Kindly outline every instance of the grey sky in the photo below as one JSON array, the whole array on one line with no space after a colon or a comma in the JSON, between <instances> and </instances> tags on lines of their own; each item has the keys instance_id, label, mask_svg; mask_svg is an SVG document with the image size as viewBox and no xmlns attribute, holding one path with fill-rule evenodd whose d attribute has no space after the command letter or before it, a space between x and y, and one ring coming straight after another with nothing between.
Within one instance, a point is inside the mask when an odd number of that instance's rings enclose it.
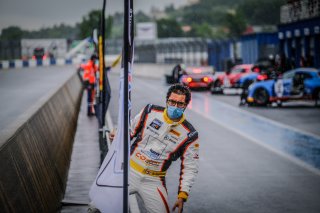
<instances>
[{"instance_id":1,"label":"grey sky","mask_svg":"<svg viewBox=\"0 0 320 213\"><path fill-rule=\"evenodd\" d=\"M4 28L12 25L21 27L23 29L38 29L42 27L49 27L63 22L67 24L73 24L77 22L80 22L83 16L93 9L100 9L102 6L103 0L0 0L0 31ZM172 3L176 6L180 6L187 3L189 0L134 0L134 11L142 10L145 12L149 12L151 7L154 6L160 8L164 8L164 6ZM107 8L106 15L112 14L116 11L123 11L123 0L107 0Z\"/></svg>"}]
</instances>

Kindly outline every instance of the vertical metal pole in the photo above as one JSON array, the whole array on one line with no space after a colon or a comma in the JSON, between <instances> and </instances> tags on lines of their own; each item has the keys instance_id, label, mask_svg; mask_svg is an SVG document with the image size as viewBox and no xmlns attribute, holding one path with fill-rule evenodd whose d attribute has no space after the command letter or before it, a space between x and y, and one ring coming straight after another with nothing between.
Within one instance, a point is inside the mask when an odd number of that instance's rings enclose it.
<instances>
[{"instance_id":1,"label":"vertical metal pole","mask_svg":"<svg viewBox=\"0 0 320 213\"><path fill-rule=\"evenodd\" d=\"M128 150L128 128L129 130L128 123L129 119L128 106L128 87L129 57L129 50L130 52L129 45L129 0L124 0L124 21L123 40L123 44L124 46L123 51L124 71L124 103L124 138L124 165L123 190L123 213L128 213L129 208L128 205Z\"/></svg>"},{"instance_id":2,"label":"vertical metal pole","mask_svg":"<svg viewBox=\"0 0 320 213\"><path fill-rule=\"evenodd\" d=\"M104 73L105 67L105 62L104 58L105 54L105 16L106 0L104 0L103 3L103 8L101 14L101 25L100 30L101 33L99 37L99 61L100 65L99 68L100 76L99 83L100 97L100 101L102 101L101 126L102 127L106 126L105 125L105 119L104 117L106 108L105 103L105 91L106 87L105 82L105 71Z\"/></svg>"}]
</instances>

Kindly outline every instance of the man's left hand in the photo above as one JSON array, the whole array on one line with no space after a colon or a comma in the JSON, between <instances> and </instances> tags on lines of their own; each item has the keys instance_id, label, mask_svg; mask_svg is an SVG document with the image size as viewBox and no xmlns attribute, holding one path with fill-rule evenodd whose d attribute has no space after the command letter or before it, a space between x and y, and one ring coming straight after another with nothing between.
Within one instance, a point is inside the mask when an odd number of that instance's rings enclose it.
<instances>
[{"instance_id":1,"label":"man's left hand","mask_svg":"<svg viewBox=\"0 0 320 213\"><path fill-rule=\"evenodd\" d=\"M172 209L172 211L175 211L175 208L178 207L178 213L182 213L183 209L184 202L182 198L178 198L174 205Z\"/></svg>"}]
</instances>

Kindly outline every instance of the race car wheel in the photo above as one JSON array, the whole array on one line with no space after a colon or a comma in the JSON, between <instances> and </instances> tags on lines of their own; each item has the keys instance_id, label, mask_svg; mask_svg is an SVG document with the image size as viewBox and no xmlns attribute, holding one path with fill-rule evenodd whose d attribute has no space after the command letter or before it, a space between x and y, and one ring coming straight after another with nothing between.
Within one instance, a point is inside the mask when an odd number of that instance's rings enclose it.
<instances>
[{"instance_id":1,"label":"race car wheel","mask_svg":"<svg viewBox=\"0 0 320 213\"><path fill-rule=\"evenodd\" d=\"M219 94L223 93L222 85L220 81L218 80L217 80L211 85L210 90L212 94L216 94L220 93Z\"/></svg>"},{"instance_id":2,"label":"race car wheel","mask_svg":"<svg viewBox=\"0 0 320 213\"><path fill-rule=\"evenodd\" d=\"M282 107L282 101L278 101L277 104L278 107Z\"/></svg>"},{"instance_id":3,"label":"race car wheel","mask_svg":"<svg viewBox=\"0 0 320 213\"><path fill-rule=\"evenodd\" d=\"M255 103L260 106L264 106L268 104L269 100L269 95L267 91L263 88L258 88L254 93L253 98L254 96Z\"/></svg>"}]
</instances>

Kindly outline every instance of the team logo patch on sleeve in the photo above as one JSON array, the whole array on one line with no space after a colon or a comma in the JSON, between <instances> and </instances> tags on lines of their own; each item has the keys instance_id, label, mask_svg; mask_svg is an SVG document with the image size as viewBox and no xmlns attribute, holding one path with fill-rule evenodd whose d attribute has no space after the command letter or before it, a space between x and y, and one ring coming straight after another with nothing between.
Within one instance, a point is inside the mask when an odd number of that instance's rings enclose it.
<instances>
[{"instance_id":1,"label":"team logo patch on sleeve","mask_svg":"<svg viewBox=\"0 0 320 213\"><path fill-rule=\"evenodd\" d=\"M163 122L155 118L151 123L150 126L157 130L159 130L163 123Z\"/></svg>"},{"instance_id":2,"label":"team logo patch on sleeve","mask_svg":"<svg viewBox=\"0 0 320 213\"><path fill-rule=\"evenodd\" d=\"M188 137L190 138L197 134L197 131L192 132L188 133Z\"/></svg>"}]
</instances>

